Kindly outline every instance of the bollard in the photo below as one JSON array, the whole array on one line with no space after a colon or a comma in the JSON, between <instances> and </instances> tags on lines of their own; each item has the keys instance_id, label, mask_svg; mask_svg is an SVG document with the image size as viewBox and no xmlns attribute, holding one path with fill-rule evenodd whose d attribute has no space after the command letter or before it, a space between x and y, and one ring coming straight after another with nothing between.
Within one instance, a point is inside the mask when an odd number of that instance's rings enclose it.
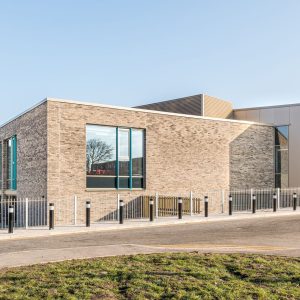
<instances>
[{"instance_id":1,"label":"bollard","mask_svg":"<svg viewBox=\"0 0 300 300\"><path fill-rule=\"evenodd\" d=\"M14 221L14 209L13 205L9 205L9 219L8 217L9 224L8 233L13 233Z\"/></svg>"},{"instance_id":2,"label":"bollard","mask_svg":"<svg viewBox=\"0 0 300 300\"><path fill-rule=\"evenodd\" d=\"M273 212L276 212L277 210L277 196L275 192L273 195Z\"/></svg>"},{"instance_id":3,"label":"bollard","mask_svg":"<svg viewBox=\"0 0 300 300\"><path fill-rule=\"evenodd\" d=\"M256 195L253 194L252 197L252 212L253 214L256 213Z\"/></svg>"},{"instance_id":4,"label":"bollard","mask_svg":"<svg viewBox=\"0 0 300 300\"><path fill-rule=\"evenodd\" d=\"M178 199L178 219L182 219L182 199L180 196Z\"/></svg>"},{"instance_id":5,"label":"bollard","mask_svg":"<svg viewBox=\"0 0 300 300\"><path fill-rule=\"evenodd\" d=\"M86 201L86 227L90 227L90 210L91 206L90 201Z\"/></svg>"},{"instance_id":6,"label":"bollard","mask_svg":"<svg viewBox=\"0 0 300 300\"><path fill-rule=\"evenodd\" d=\"M149 208L150 218L150 222L154 221L154 200L151 198L149 202Z\"/></svg>"},{"instance_id":7,"label":"bollard","mask_svg":"<svg viewBox=\"0 0 300 300\"><path fill-rule=\"evenodd\" d=\"M297 207L297 194L295 193L293 193L293 210L296 211Z\"/></svg>"},{"instance_id":8,"label":"bollard","mask_svg":"<svg viewBox=\"0 0 300 300\"><path fill-rule=\"evenodd\" d=\"M232 215L232 201L233 199L231 195L229 195L229 215Z\"/></svg>"},{"instance_id":9,"label":"bollard","mask_svg":"<svg viewBox=\"0 0 300 300\"><path fill-rule=\"evenodd\" d=\"M204 197L205 211L205 217L208 217L208 196L206 196Z\"/></svg>"},{"instance_id":10,"label":"bollard","mask_svg":"<svg viewBox=\"0 0 300 300\"><path fill-rule=\"evenodd\" d=\"M120 200L119 203L119 224L123 224L123 208L124 204L123 200Z\"/></svg>"},{"instance_id":11,"label":"bollard","mask_svg":"<svg viewBox=\"0 0 300 300\"><path fill-rule=\"evenodd\" d=\"M54 203L50 203L49 206L49 230L55 229L54 228Z\"/></svg>"}]
</instances>

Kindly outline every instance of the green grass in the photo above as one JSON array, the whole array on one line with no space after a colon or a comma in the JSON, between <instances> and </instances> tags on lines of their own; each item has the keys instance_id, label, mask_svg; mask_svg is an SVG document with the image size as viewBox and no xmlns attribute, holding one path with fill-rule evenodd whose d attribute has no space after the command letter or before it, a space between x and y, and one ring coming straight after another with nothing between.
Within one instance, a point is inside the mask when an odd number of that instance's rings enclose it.
<instances>
[{"instance_id":1,"label":"green grass","mask_svg":"<svg viewBox=\"0 0 300 300\"><path fill-rule=\"evenodd\" d=\"M187 253L167 254L125 256L106 258L68 261L1 270L0 275L0 299L244 299L300 299L300 259L269 256L230 254L209 254Z\"/></svg>"}]
</instances>

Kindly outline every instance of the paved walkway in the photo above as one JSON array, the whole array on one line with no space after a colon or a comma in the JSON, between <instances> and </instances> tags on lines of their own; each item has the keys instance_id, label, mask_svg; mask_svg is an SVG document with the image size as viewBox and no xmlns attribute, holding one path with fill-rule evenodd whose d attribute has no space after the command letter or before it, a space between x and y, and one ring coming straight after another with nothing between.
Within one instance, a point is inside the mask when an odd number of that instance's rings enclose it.
<instances>
[{"instance_id":1,"label":"paved walkway","mask_svg":"<svg viewBox=\"0 0 300 300\"><path fill-rule=\"evenodd\" d=\"M116 221L110 221L93 224L88 228L82 224L78 225L56 226L54 230L51 230L47 227L29 227L29 229L15 228L13 234L9 234L7 229L0 230L0 240L23 239L39 237L45 237L68 234L72 234L90 232L95 232L130 229L139 228L143 228L181 224L205 223L209 222L234 221L248 219L252 219L264 217L264 218L278 216L291 216L296 214L300 214L300 210L294 212L290 209L286 209L274 213L270 211L260 211L255 214L248 212L235 213L234 215L230 216L226 214L211 215L207 218L200 216L188 216L184 215L180 221L177 217L161 217L151 222L147 219L133 220L124 220L124 224L120 224Z\"/></svg>"},{"instance_id":2,"label":"paved walkway","mask_svg":"<svg viewBox=\"0 0 300 300\"><path fill-rule=\"evenodd\" d=\"M0 245L0 268L72 259L143 253L173 252L181 251L218 252L233 252L256 253L286 255L300 257L300 212L290 212L264 213L230 216L215 216L207 219L201 218L186 218L182 222L175 219L159 220L150 225L147 221L134 222L127 222L123 225L115 224L96 226L90 228L78 227L75 231L74 227L58 228L53 231L43 230L29 230L25 232L34 232L29 236L20 236L25 231L21 230L12 235L1 232ZM9 236L9 240L4 237Z\"/></svg>"}]
</instances>

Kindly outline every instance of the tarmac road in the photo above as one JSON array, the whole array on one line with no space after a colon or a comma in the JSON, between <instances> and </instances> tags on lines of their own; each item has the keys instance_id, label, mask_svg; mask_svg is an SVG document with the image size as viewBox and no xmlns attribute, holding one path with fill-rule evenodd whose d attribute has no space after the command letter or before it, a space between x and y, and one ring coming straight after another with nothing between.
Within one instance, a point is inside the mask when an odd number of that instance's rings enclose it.
<instances>
[{"instance_id":1,"label":"tarmac road","mask_svg":"<svg viewBox=\"0 0 300 300\"><path fill-rule=\"evenodd\" d=\"M119 231L92 232L48 237L39 237L27 239L0 241L0 267L7 267L72 259L129 254L166 252L173 251L226 252L261 253L300 257L300 215L291 216L277 216L273 217L203 223L185 224L123 230Z\"/></svg>"}]
</instances>

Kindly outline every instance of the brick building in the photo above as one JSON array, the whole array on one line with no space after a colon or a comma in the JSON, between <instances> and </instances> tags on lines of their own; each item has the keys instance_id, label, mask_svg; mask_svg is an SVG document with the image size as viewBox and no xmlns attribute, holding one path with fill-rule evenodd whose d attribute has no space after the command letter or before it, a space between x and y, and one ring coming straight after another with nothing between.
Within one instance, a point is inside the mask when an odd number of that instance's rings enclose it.
<instances>
[{"instance_id":1,"label":"brick building","mask_svg":"<svg viewBox=\"0 0 300 300\"><path fill-rule=\"evenodd\" d=\"M186 195L191 191L201 193L211 191L256 188L272 188L277 187L300 186L298 162L290 162L297 157L294 148L298 145L297 122L296 112L300 106L295 105L269 108L234 110L230 102L205 95L198 95L131 108L118 107L58 99L48 98L0 127L0 173L1 199L27 197L44 197L48 202L67 203L76 196L83 203L88 199L94 200L94 208L97 203L113 203L118 195L128 201L144 195L153 195L157 192L163 195ZM281 114L288 109L288 115ZM67 207L66 215L70 218Z\"/></svg>"},{"instance_id":2,"label":"brick building","mask_svg":"<svg viewBox=\"0 0 300 300\"><path fill-rule=\"evenodd\" d=\"M175 100L164 104L164 108L157 110L153 107L143 108L126 108L57 99L46 99L31 109L3 125L0 129L1 153L1 196L14 195L22 197L44 196L51 201L68 198L76 194L85 198L97 197L104 194L114 197L116 193L151 194L157 191L164 193L182 193L193 190L202 191L225 189L275 187L274 150L274 126L262 123L231 119L233 111L229 102L206 96L207 105L203 104L204 95ZM172 112L167 111L167 105L171 105ZM181 108L190 109L190 115ZM198 112L193 106L199 106ZM195 110L198 115L192 114Z\"/></svg>"}]
</instances>

